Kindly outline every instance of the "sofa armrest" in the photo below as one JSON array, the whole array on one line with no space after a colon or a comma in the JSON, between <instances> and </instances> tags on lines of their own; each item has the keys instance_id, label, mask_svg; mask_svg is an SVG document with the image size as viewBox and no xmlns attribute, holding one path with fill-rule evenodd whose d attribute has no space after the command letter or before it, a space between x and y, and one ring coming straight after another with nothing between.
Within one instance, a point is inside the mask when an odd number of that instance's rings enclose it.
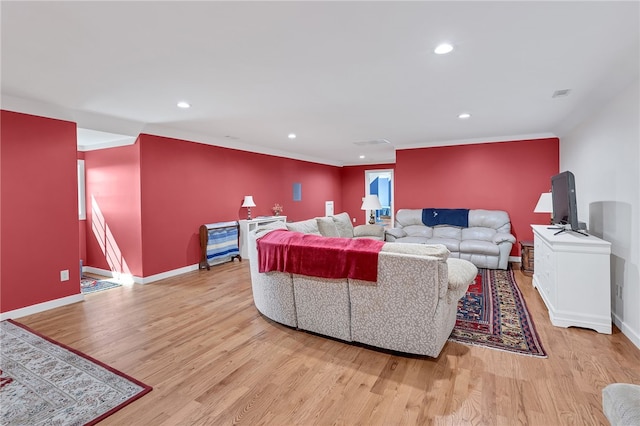
<instances>
[{"instance_id":1,"label":"sofa armrest","mask_svg":"<svg viewBox=\"0 0 640 426\"><path fill-rule=\"evenodd\" d=\"M372 238L380 240L384 240L385 231L383 226L372 224L366 224L362 225L354 226L353 230L354 238Z\"/></svg>"},{"instance_id":2,"label":"sofa armrest","mask_svg":"<svg viewBox=\"0 0 640 426\"><path fill-rule=\"evenodd\" d=\"M472 263L464 259L450 258L447 260L448 272L448 281L447 302L451 303L455 302L465 294L469 286L474 280L478 273L478 268Z\"/></svg>"},{"instance_id":3,"label":"sofa armrest","mask_svg":"<svg viewBox=\"0 0 640 426\"><path fill-rule=\"evenodd\" d=\"M516 241L515 237L512 234L499 232L493 236L493 243L498 244L505 242L510 242L508 243L514 244Z\"/></svg>"},{"instance_id":4,"label":"sofa armrest","mask_svg":"<svg viewBox=\"0 0 640 426\"><path fill-rule=\"evenodd\" d=\"M385 240L391 242L395 241L397 238L401 238L407 236L406 232L403 229L399 228L390 228L385 231Z\"/></svg>"},{"instance_id":5,"label":"sofa armrest","mask_svg":"<svg viewBox=\"0 0 640 426\"><path fill-rule=\"evenodd\" d=\"M640 385L621 383L614 383L606 386L602 392L602 402L604 414L611 425L635 425L640 424Z\"/></svg>"}]
</instances>

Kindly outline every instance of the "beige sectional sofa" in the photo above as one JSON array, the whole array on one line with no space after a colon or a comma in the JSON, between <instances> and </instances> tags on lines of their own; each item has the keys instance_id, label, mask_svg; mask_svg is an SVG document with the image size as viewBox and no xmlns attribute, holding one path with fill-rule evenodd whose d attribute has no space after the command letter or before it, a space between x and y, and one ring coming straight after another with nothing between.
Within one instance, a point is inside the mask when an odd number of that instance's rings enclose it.
<instances>
[{"instance_id":1,"label":"beige sectional sofa","mask_svg":"<svg viewBox=\"0 0 640 426\"><path fill-rule=\"evenodd\" d=\"M450 257L465 259L482 268L507 270L508 266L509 255L516 239L511 233L511 225L509 216L506 211L494 210L472 209L468 211L468 226L455 226L443 224L435 226L428 226L423 223L423 209L401 209L396 212L394 228L386 230L385 240L391 242L398 242L428 244L444 244L450 252Z\"/></svg>"},{"instance_id":2,"label":"beige sectional sofa","mask_svg":"<svg viewBox=\"0 0 640 426\"><path fill-rule=\"evenodd\" d=\"M274 230L257 228L249 234L249 255L254 302L258 310L267 317L280 323L350 342L356 342L391 350L434 357L439 355L455 324L458 299L463 296L477 274L477 268L468 261L449 258L449 251L442 245L395 244L385 243L378 255L377 281L373 282L347 278L335 279L322 278L275 271L259 273L258 250L256 240ZM310 222L274 225L281 229L293 228L299 230ZM308 230L314 233L312 225Z\"/></svg>"}]
</instances>

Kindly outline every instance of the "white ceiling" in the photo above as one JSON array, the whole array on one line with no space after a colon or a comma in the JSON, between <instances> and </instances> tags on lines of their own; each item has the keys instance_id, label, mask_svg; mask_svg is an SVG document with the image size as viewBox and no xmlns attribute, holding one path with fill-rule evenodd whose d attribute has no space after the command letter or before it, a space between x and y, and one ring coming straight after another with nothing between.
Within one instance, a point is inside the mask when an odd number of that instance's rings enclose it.
<instances>
[{"instance_id":1,"label":"white ceiling","mask_svg":"<svg viewBox=\"0 0 640 426\"><path fill-rule=\"evenodd\" d=\"M2 108L76 121L81 129L80 150L130 142L142 132L336 165L394 162L396 149L561 135L639 77L640 53L640 5L637 1L497 2L383 2L268 2L124 2L0 2L2 24L1 79ZM456 49L448 55L434 55L433 48L443 40L452 43ZM94 145L81 135L98 131L114 134ZM554 99L551 95L558 89L571 89L570 96ZM386 139L390 144L363 146L355 143ZM186 110L175 107L180 99L193 105ZM467 121L456 118L461 111L473 114ZM291 131L299 136L294 141L286 138Z\"/></svg>"}]
</instances>

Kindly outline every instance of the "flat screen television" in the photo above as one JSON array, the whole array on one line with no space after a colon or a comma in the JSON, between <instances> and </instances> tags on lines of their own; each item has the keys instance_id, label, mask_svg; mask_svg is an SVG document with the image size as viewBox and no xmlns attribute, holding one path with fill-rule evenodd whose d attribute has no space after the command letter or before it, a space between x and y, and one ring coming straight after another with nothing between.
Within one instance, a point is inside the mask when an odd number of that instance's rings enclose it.
<instances>
[{"instance_id":1,"label":"flat screen television","mask_svg":"<svg viewBox=\"0 0 640 426\"><path fill-rule=\"evenodd\" d=\"M570 226L570 230L581 233L577 213L575 178L572 172L566 171L551 177L552 199L552 223L559 226L563 229L569 230L568 224Z\"/></svg>"}]
</instances>

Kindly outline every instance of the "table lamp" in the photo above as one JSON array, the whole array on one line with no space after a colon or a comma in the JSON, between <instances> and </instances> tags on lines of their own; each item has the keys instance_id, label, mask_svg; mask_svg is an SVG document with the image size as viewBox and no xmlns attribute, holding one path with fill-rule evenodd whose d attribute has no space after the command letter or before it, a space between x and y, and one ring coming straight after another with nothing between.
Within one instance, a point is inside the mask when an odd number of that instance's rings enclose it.
<instances>
[{"instance_id":1,"label":"table lamp","mask_svg":"<svg viewBox=\"0 0 640 426\"><path fill-rule=\"evenodd\" d=\"M552 192L546 192L541 194L539 199L534 209L534 213L552 213L553 211ZM552 219L550 219L550 223L552 223Z\"/></svg>"},{"instance_id":2,"label":"table lamp","mask_svg":"<svg viewBox=\"0 0 640 426\"><path fill-rule=\"evenodd\" d=\"M248 209L248 220L251 220L251 207L255 207L256 205L254 202L253 197L250 195L246 195L243 202L242 207L247 207Z\"/></svg>"},{"instance_id":3,"label":"table lamp","mask_svg":"<svg viewBox=\"0 0 640 426\"><path fill-rule=\"evenodd\" d=\"M364 197L363 202L361 208L363 210L371 210L369 222L371 224L375 224L375 215L374 211L382 208L381 204L377 195L372 194Z\"/></svg>"}]
</instances>

